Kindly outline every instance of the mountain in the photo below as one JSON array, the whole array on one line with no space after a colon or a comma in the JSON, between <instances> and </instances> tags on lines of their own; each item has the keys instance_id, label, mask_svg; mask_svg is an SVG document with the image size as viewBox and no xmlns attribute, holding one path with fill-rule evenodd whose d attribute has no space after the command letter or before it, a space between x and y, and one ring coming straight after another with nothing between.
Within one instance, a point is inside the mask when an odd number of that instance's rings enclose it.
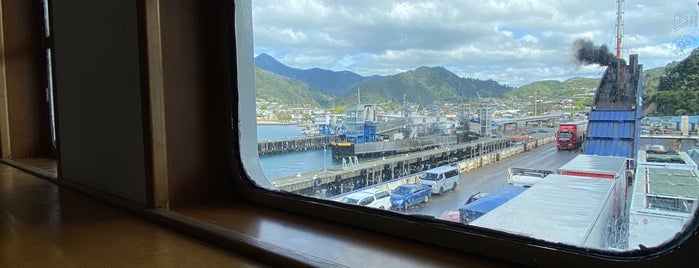
<instances>
[{"instance_id":1,"label":"mountain","mask_svg":"<svg viewBox=\"0 0 699 268\"><path fill-rule=\"evenodd\" d=\"M284 76L291 78L295 78L296 74L302 70L289 67L281 63L266 53L259 54L254 60L255 66L261 69Z\"/></svg>"},{"instance_id":2,"label":"mountain","mask_svg":"<svg viewBox=\"0 0 699 268\"><path fill-rule=\"evenodd\" d=\"M424 106L439 102L458 102L461 98L468 99L478 98L478 93L483 97L505 97L512 100L525 99L535 96L539 99L556 99L594 92L599 84L599 78L572 78L565 81L548 80L534 82L515 89L491 80L482 80L460 77L442 67L424 67L390 76L363 77L348 71L337 72L316 68L305 70L288 67L266 54L261 54L255 59L256 71L257 97L285 104L294 107L328 107L330 103L337 105L353 105L357 103L357 88L363 103L387 104L395 108L403 103L404 96L406 101ZM650 69L643 72L644 84L644 115L678 115L699 113L699 74L699 51L695 50L689 57L680 62L673 62L664 67Z\"/></svg>"},{"instance_id":3,"label":"mountain","mask_svg":"<svg viewBox=\"0 0 699 268\"><path fill-rule=\"evenodd\" d=\"M335 97L326 94L298 80L277 75L259 68L255 68L256 98L285 104L292 107L305 107L309 108L320 107L327 107Z\"/></svg>"},{"instance_id":4,"label":"mountain","mask_svg":"<svg viewBox=\"0 0 699 268\"><path fill-rule=\"evenodd\" d=\"M361 83L367 81L376 80L381 78L380 76L364 77L349 71L333 71L317 68L307 69L305 70L289 67L281 63L265 52L255 57L255 66L273 73L290 78L296 79L318 89L323 92L331 95L340 96L346 93Z\"/></svg>"},{"instance_id":5,"label":"mountain","mask_svg":"<svg viewBox=\"0 0 699 268\"><path fill-rule=\"evenodd\" d=\"M417 69L385 77L379 80L366 82L358 85L361 103L383 103L389 101L395 103L402 103L404 96L406 101L426 106L438 102L457 102L462 98L476 98L480 94L484 97L489 95L493 97L500 97L513 88L498 83L492 80L481 80L469 78L462 78L442 67L419 67ZM353 105L357 103L357 91L350 91L340 99L340 103L346 105Z\"/></svg>"},{"instance_id":6,"label":"mountain","mask_svg":"<svg viewBox=\"0 0 699 268\"><path fill-rule=\"evenodd\" d=\"M581 94L594 92L599 85L600 79L594 78L584 78L576 77L563 81L551 80L537 81L520 87L507 93L506 97L510 99L527 99L531 96L536 96L537 99L557 99Z\"/></svg>"}]
</instances>

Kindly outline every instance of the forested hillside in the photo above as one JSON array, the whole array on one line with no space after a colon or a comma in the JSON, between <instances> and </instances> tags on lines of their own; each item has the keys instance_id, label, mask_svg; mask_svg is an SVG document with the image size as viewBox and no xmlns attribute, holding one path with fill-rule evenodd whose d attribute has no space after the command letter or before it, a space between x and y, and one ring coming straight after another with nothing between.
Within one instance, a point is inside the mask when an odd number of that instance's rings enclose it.
<instances>
[{"instance_id":1,"label":"forested hillside","mask_svg":"<svg viewBox=\"0 0 699 268\"><path fill-rule=\"evenodd\" d=\"M291 107L299 107L314 108L327 107L333 99L333 97L323 93L298 80L284 77L266 71L259 68L255 68L256 98L287 105Z\"/></svg>"},{"instance_id":2,"label":"forested hillside","mask_svg":"<svg viewBox=\"0 0 699 268\"><path fill-rule=\"evenodd\" d=\"M386 77L378 81L366 82L358 86L362 103L383 103L389 100L394 103L402 103L404 96L406 101L426 106L438 102L459 102L463 94L463 98L476 98L479 93L483 96L502 97L504 93L513 89L492 80L481 80L469 78L462 78L442 67L420 67L413 70ZM348 105L353 105L357 103L357 91L349 91L342 99L341 103Z\"/></svg>"},{"instance_id":3,"label":"forested hillside","mask_svg":"<svg viewBox=\"0 0 699 268\"><path fill-rule=\"evenodd\" d=\"M647 95L648 101L644 105L655 109L646 111L649 116L686 115L699 115L699 49L695 49L687 58L665 69L664 75L658 79L657 92L650 89ZM645 85L650 85L647 81Z\"/></svg>"},{"instance_id":4,"label":"forested hillside","mask_svg":"<svg viewBox=\"0 0 699 268\"><path fill-rule=\"evenodd\" d=\"M598 86L600 79L594 78L585 78L575 77L562 82L555 80L538 81L520 87L506 94L506 97L512 100L521 99L532 99L535 95L537 99L545 99L549 100L563 98L568 98L576 95L590 93L594 92Z\"/></svg>"}]
</instances>

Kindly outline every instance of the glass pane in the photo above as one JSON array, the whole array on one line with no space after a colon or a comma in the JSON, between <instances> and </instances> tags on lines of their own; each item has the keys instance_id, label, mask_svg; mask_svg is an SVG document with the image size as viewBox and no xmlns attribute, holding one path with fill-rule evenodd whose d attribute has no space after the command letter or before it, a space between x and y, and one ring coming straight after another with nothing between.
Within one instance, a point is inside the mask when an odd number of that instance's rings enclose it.
<instances>
[{"instance_id":1,"label":"glass pane","mask_svg":"<svg viewBox=\"0 0 699 268\"><path fill-rule=\"evenodd\" d=\"M251 178L262 187L326 200L390 210L396 213L425 216L464 227L478 226L557 243L614 251L654 247L683 231L696 209L699 192L697 166L692 159L699 122L699 77L695 76L699 63L697 2L684 1L627 1L592 5L578 1L404 1L253 1L251 11L253 44L248 62L238 63L254 72L255 108L250 93L241 92L241 140L243 158ZM259 161L250 164L246 151L256 151ZM386 204L377 205L383 192L391 192ZM247 129L247 122L256 122L255 130ZM257 148L250 147L254 132ZM377 202L362 202L368 195ZM660 164L653 159L671 159Z\"/></svg>"},{"instance_id":2,"label":"glass pane","mask_svg":"<svg viewBox=\"0 0 699 268\"><path fill-rule=\"evenodd\" d=\"M47 41L49 45L46 49L47 71L47 83L46 92L50 118L50 123L51 139L52 149L56 151L56 135L55 124L54 103L53 84L53 80L52 45ZM50 4L48 0L42 0L43 13L44 25L44 31L45 37L50 41L52 37L50 25L50 17L49 6Z\"/></svg>"}]
</instances>

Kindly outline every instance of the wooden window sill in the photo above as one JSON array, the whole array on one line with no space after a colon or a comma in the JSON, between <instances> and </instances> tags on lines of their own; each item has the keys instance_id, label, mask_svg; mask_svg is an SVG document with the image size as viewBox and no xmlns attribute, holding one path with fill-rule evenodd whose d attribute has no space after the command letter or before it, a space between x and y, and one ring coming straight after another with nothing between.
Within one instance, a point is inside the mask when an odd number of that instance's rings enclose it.
<instances>
[{"instance_id":1,"label":"wooden window sill","mask_svg":"<svg viewBox=\"0 0 699 268\"><path fill-rule=\"evenodd\" d=\"M303 262L313 265L336 265L354 267L434 267L457 266L486 266L490 267L509 266L508 264L478 256L469 255L379 233L312 218L241 201L235 203L188 207L175 209L174 213L202 221L201 225L211 225L249 237L262 245L270 246L280 254L293 254ZM249 256L255 259L262 256Z\"/></svg>"},{"instance_id":2,"label":"wooden window sill","mask_svg":"<svg viewBox=\"0 0 699 268\"><path fill-rule=\"evenodd\" d=\"M384 267L434 267L457 266L512 266L504 262L458 252L388 235L313 218L240 200L231 201L227 203L207 204L177 208L172 210L160 209L146 209L141 205L68 181L56 179L56 161L52 159L2 159L0 162L10 165L60 186L69 188L153 221L162 225L251 258L274 265L291 266L313 266Z\"/></svg>"}]
</instances>

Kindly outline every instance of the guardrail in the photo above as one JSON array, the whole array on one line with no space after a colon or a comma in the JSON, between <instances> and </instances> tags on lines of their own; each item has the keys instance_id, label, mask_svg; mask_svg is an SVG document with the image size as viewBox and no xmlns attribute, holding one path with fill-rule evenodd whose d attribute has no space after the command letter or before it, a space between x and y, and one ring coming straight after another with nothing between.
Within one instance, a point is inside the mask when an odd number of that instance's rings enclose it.
<instances>
[{"instance_id":1,"label":"guardrail","mask_svg":"<svg viewBox=\"0 0 699 268\"><path fill-rule=\"evenodd\" d=\"M555 141L555 137L550 136L521 144L470 158L455 162L449 164L456 166L459 170L460 174L468 172L491 164L524 152L528 151L541 145ZM335 196L327 197L330 200L338 201L343 197L349 194L372 188L377 188L390 192L396 187L402 184L415 184L420 182L416 173L387 181L356 189Z\"/></svg>"}]
</instances>

